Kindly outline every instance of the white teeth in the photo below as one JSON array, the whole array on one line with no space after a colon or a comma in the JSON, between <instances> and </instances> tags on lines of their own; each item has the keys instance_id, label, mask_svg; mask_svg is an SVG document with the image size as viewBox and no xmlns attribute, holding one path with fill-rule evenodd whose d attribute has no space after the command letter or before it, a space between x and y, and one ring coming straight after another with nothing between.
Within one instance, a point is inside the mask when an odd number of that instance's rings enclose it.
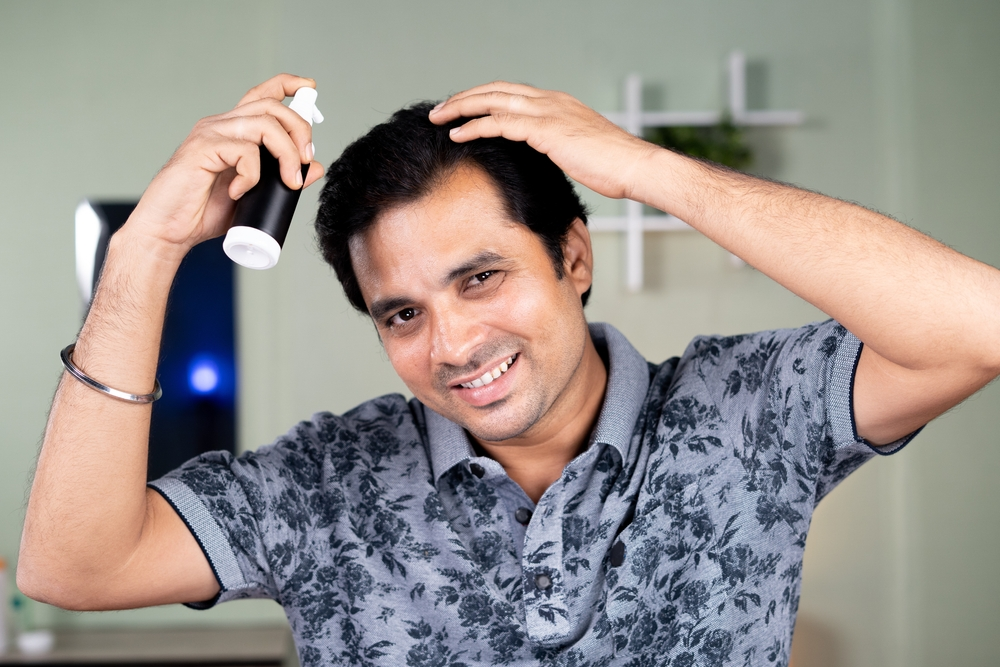
<instances>
[{"instance_id":1,"label":"white teeth","mask_svg":"<svg viewBox=\"0 0 1000 667\"><path fill-rule=\"evenodd\" d=\"M459 386L466 388L478 388L490 383L495 379L499 378L501 374L505 373L513 362L515 356L511 356L497 367L469 383L463 383Z\"/></svg>"}]
</instances>

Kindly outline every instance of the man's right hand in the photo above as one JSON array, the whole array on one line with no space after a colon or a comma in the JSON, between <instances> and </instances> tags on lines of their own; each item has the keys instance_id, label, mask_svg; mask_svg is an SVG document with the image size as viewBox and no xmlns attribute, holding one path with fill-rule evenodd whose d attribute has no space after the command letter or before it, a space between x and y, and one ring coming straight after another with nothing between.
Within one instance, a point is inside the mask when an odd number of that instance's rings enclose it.
<instances>
[{"instance_id":1,"label":"man's right hand","mask_svg":"<svg viewBox=\"0 0 1000 667\"><path fill-rule=\"evenodd\" d=\"M154 242L169 254L183 256L198 243L224 234L230 226L236 201L257 183L260 174L259 145L264 145L279 162L282 179L289 188L297 189L310 185L323 176L323 166L313 160L312 127L281 101L302 87L316 87L312 79L281 74L251 89L232 111L202 119L147 188L127 225L128 231ZM306 180L302 183L301 164L310 164Z\"/></svg>"},{"instance_id":2,"label":"man's right hand","mask_svg":"<svg viewBox=\"0 0 1000 667\"><path fill-rule=\"evenodd\" d=\"M178 515L160 495L146 488L150 406L121 401L92 390L65 373L54 398L29 498L17 571L18 585L29 597L70 609L119 609L209 599L220 589L206 557ZM252 89L231 112L201 120L148 188L125 226L111 238L100 282L85 324L77 340L73 361L86 373L109 386L135 394L149 393L154 383L166 303L177 268L191 246L225 233L231 224L236 201L258 181L260 143L278 159L282 178L289 187L298 188L320 179L323 167L312 161L311 126L281 102L302 86L314 86L313 80L281 74ZM301 164L311 164L304 185L301 181Z\"/></svg>"}]
</instances>

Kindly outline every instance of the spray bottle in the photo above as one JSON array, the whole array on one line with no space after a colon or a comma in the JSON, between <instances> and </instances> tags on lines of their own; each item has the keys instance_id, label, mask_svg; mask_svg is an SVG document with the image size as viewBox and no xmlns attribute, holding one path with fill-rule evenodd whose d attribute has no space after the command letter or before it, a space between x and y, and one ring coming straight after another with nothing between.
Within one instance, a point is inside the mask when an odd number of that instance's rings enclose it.
<instances>
[{"instance_id":1,"label":"spray bottle","mask_svg":"<svg viewBox=\"0 0 1000 667\"><path fill-rule=\"evenodd\" d=\"M226 254L235 262L247 268L262 270L276 266L301 190L294 190L285 185L280 176L278 162L264 146L260 146L260 181L238 201L235 211L233 225L229 230L223 243ZM322 122L323 116L315 105L317 94L315 88L303 87L297 90L289 107L310 124ZM302 176L304 181L310 167L302 164Z\"/></svg>"}]
</instances>

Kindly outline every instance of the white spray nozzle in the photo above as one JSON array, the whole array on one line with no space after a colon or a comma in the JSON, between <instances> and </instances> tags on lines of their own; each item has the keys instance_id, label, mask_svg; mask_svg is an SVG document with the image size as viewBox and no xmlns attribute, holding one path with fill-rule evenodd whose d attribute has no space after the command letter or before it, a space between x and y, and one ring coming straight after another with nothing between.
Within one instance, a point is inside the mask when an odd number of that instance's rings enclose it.
<instances>
[{"instance_id":1,"label":"white spray nozzle","mask_svg":"<svg viewBox=\"0 0 1000 667\"><path fill-rule=\"evenodd\" d=\"M302 87L297 90L289 107L310 124L323 122L324 117L315 104L318 94L315 88L307 87Z\"/></svg>"}]
</instances>

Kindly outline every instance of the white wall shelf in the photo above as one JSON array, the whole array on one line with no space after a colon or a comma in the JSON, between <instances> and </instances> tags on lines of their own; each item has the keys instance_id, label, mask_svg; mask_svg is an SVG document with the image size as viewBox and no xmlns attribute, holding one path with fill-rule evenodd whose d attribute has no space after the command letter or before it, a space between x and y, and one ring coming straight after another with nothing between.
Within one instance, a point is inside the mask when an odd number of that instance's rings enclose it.
<instances>
[{"instance_id":1,"label":"white wall shelf","mask_svg":"<svg viewBox=\"0 0 1000 667\"><path fill-rule=\"evenodd\" d=\"M661 232L694 231L686 223L671 215L643 215L643 204L627 199L625 215L614 217L592 217L588 223L593 232L617 232L626 234L626 285L630 292L639 292L643 285L643 244L645 232ZM624 111L604 113L607 118L632 134L642 136L644 128L671 126L710 126L718 124L723 118L723 112L707 111L642 111L642 78L637 74L631 74L626 78L624 86ZM792 110L747 110L746 105L747 96L746 57L741 51L733 51L728 57L728 115L735 126L793 126L804 122L804 113Z\"/></svg>"}]
</instances>

